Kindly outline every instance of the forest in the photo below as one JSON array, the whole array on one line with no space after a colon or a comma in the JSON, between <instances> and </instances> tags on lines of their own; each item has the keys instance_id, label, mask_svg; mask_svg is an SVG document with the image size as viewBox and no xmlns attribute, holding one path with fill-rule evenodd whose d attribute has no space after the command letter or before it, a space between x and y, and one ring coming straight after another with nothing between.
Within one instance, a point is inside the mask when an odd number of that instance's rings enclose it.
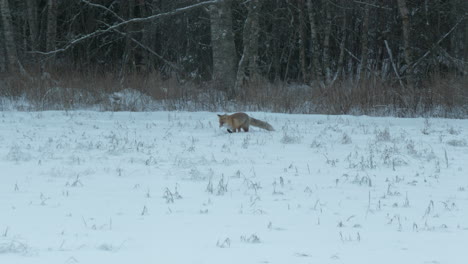
<instances>
[{"instance_id":1,"label":"forest","mask_svg":"<svg viewBox=\"0 0 468 264\"><path fill-rule=\"evenodd\" d=\"M468 1L464 0L218 0L16 0L0 0L0 106L0 110L7 109L6 102L28 102L17 109L27 110L71 109L100 105L102 110L154 110L263 111L295 113L356 114L411 116L428 115L450 117L468 117ZM136 94L137 100L129 102Z\"/></svg>"}]
</instances>

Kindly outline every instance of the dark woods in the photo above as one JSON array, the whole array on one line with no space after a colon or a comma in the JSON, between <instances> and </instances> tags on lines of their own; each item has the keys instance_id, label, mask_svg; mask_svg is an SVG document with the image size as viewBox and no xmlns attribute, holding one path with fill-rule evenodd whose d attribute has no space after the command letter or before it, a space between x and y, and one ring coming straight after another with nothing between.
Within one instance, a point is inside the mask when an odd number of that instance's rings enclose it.
<instances>
[{"instance_id":1,"label":"dark woods","mask_svg":"<svg viewBox=\"0 0 468 264\"><path fill-rule=\"evenodd\" d=\"M12 97L25 95L31 99L50 96L52 88L61 87L64 98L71 93L92 93L93 97L129 88L137 90L155 99L174 100L211 100L211 105L218 105L228 100L256 106L248 109L293 112L351 113L355 110L371 113L381 109L397 114L421 114L442 106L447 111L466 111L468 99L468 0L270 0L215 0L207 1L185 0L61 0L0 0L0 96ZM203 103L202 109L215 110ZM200 92L207 96L199 97Z\"/></svg>"}]
</instances>

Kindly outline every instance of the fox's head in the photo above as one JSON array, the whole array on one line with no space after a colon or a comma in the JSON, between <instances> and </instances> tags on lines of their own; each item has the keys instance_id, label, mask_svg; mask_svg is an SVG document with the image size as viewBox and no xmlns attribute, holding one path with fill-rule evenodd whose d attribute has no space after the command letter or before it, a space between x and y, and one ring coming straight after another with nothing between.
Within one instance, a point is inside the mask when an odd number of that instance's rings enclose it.
<instances>
[{"instance_id":1,"label":"fox's head","mask_svg":"<svg viewBox=\"0 0 468 264\"><path fill-rule=\"evenodd\" d=\"M227 121L228 115L224 114L225 115L219 115L218 113L219 121L219 127L223 127Z\"/></svg>"}]
</instances>

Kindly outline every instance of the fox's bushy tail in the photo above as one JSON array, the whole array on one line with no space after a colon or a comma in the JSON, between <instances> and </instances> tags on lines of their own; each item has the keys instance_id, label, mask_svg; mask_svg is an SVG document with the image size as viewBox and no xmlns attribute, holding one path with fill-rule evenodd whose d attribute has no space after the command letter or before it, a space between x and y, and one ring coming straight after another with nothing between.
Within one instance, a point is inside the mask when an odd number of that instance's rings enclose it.
<instances>
[{"instance_id":1,"label":"fox's bushy tail","mask_svg":"<svg viewBox=\"0 0 468 264\"><path fill-rule=\"evenodd\" d=\"M254 126L270 131L275 131L273 127L268 123L264 121L260 120L250 117L250 125Z\"/></svg>"}]
</instances>

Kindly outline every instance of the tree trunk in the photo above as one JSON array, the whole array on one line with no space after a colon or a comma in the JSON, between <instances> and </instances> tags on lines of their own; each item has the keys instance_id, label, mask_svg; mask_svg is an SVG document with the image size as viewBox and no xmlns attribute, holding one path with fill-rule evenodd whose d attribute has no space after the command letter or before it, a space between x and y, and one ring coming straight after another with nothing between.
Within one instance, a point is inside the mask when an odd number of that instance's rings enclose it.
<instances>
[{"instance_id":1,"label":"tree trunk","mask_svg":"<svg viewBox=\"0 0 468 264\"><path fill-rule=\"evenodd\" d=\"M231 0L222 0L217 3L217 5L210 5L209 10L210 14L211 34L212 55L213 63L213 68L212 79L221 87L226 90L229 98L233 98L237 95L239 91L234 90L235 86L236 70L236 56L234 38L232 26Z\"/></svg>"},{"instance_id":2,"label":"tree trunk","mask_svg":"<svg viewBox=\"0 0 468 264\"><path fill-rule=\"evenodd\" d=\"M38 19L37 12L38 8L37 5L37 1L33 0L27 0L26 5L27 3L27 16L29 32L29 38L31 50L35 51L38 47L37 43L38 31Z\"/></svg>"},{"instance_id":3,"label":"tree trunk","mask_svg":"<svg viewBox=\"0 0 468 264\"><path fill-rule=\"evenodd\" d=\"M302 80L304 83L308 83L309 79L308 77L308 73L306 67L306 55L305 48L306 42L305 21L305 17L304 12L305 4L304 0L299 0L298 6L299 10L299 25L300 47L300 62L301 66Z\"/></svg>"},{"instance_id":4,"label":"tree trunk","mask_svg":"<svg viewBox=\"0 0 468 264\"><path fill-rule=\"evenodd\" d=\"M330 6L328 3L329 0L322 0L323 8L325 9L326 15L325 27L324 31L323 50L323 57L322 55L323 66L325 73L325 79L326 83L329 83L331 74L330 63L330 57L329 53L330 47L330 39L332 23L331 15Z\"/></svg>"},{"instance_id":5,"label":"tree trunk","mask_svg":"<svg viewBox=\"0 0 468 264\"><path fill-rule=\"evenodd\" d=\"M141 39L142 42L145 46L153 48L152 42L154 42L155 34L155 25L152 23L145 23L143 27L143 33ZM153 69L154 62L153 57L150 52L146 51L148 50L144 50L141 52L142 56L141 60L142 68L146 73L151 72ZM140 13L142 17L145 17L153 14L151 12L152 9L148 7L144 4L140 4Z\"/></svg>"},{"instance_id":6,"label":"tree trunk","mask_svg":"<svg viewBox=\"0 0 468 264\"><path fill-rule=\"evenodd\" d=\"M134 71L134 48L131 39L133 37L134 27L135 27L133 23L126 25L125 30L126 37L125 40L125 44L124 55L122 63L122 69L121 67L120 77L123 78L125 77L126 73ZM122 1L122 3L125 7L121 8L123 9L127 8L127 19L134 19L135 0Z\"/></svg>"},{"instance_id":7,"label":"tree trunk","mask_svg":"<svg viewBox=\"0 0 468 264\"><path fill-rule=\"evenodd\" d=\"M340 75L344 75L343 72L343 68L345 51L345 47L347 36L347 18L346 9L343 9L343 17L342 30L341 28L342 34L342 38L340 44L340 51L338 60L337 64L337 68L334 79L335 81ZM348 0L344 0L343 2L342 0L342 5L345 6L345 1L347 1Z\"/></svg>"},{"instance_id":8,"label":"tree trunk","mask_svg":"<svg viewBox=\"0 0 468 264\"><path fill-rule=\"evenodd\" d=\"M57 4L56 0L48 0L47 26L46 41L46 51L52 51L56 49L57 24ZM49 67L55 63L55 55L52 55L49 59L48 63L47 63Z\"/></svg>"},{"instance_id":9,"label":"tree trunk","mask_svg":"<svg viewBox=\"0 0 468 264\"><path fill-rule=\"evenodd\" d=\"M404 57L406 65L406 69L408 69L408 72L406 72L407 83L409 88L413 88L413 79L412 74L409 70L411 65L412 65L412 58L410 42L410 31L409 12L406 4L406 0L397 0L398 2L398 6L401 16L402 21L403 37Z\"/></svg>"},{"instance_id":10,"label":"tree trunk","mask_svg":"<svg viewBox=\"0 0 468 264\"><path fill-rule=\"evenodd\" d=\"M319 46L317 30L315 20L315 16L313 8L312 0L307 0L307 6L309 21L311 29L311 40L312 62L312 69L313 73L312 75L316 80L321 79L322 76L319 61Z\"/></svg>"},{"instance_id":11,"label":"tree trunk","mask_svg":"<svg viewBox=\"0 0 468 264\"><path fill-rule=\"evenodd\" d=\"M47 51L51 51L55 50L56 46L55 47L56 42L57 30L57 4L56 0L48 0L48 4L47 25L47 30L46 49Z\"/></svg>"},{"instance_id":12,"label":"tree trunk","mask_svg":"<svg viewBox=\"0 0 468 264\"><path fill-rule=\"evenodd\" d=\"M468 75L468 19L465 19L464 24L465 24L464 29L465 27L464 40L464 44L465 42L464 49L464 70L465 68L464 73L466 75ZM468 5L467 2L464 3L467 5Z\"/></svg>"},{"instance_id":13,"label":"tree trunk","mask_svg":"<svg viewBox=\"0 0 468 264\"><path fill-rule=\"evenodd\" d=\"M461 40L462 38L462 41L460 41L463 47L462 48L463 55L464 61L463 60L464 66L464 74L467 75L468 75L468 19L466 16L468 15L465 15L465 18L462 25L464 25L464 32L460 33L462 34ZM463 10L468 11L468 1L464 0L463 3L460 3L460 9L465 9ZM464 39L463 37L464 34Z\"/></svg>"},{"instance_id":14,"label":"tree trunk","mask_svg":"<svg viewBox=\"0 0 468 264\"><path fill-rule=\"evenodd\" d=\"M257 73L256 59L258 50L258 36L259 32L258 17L258 13L259 5L258 0L252 0L248 5L248 14L244 24L243 39L243 53L239 63L236 78L235 86L234 90L239 92L243 83L247 77L247 68L249 71L250 78Z\"/></svg>"},{"instance_id":15,"label":"tree trunk","mask_svg":"<svg viewBox=\"0 0 468 264\"><path fill-rule=\"evenodd\" d=\"M362 81L366 78L368 59L368 42L369 20L369 7L366 3L363 8L364 8L364 13L362 29L361 36L361 60L360 71L359 80Z\"/></svg>"},{"instance_id":16,"label":"tree trunk","mask_svg":"<svg viewBox=\"0 0 468 264\"><path fill-rule=\"evenodd\" d=\"M6 72L7 68L7 59L6 61L7 56L5 53L5 47L4 49L5 44L3 34L3 32L0 26L0 73L2 72ZM0 18L1 20L1 16Z\"/></svg>"},{"instance_id":17,"label":"tree trunk","mask_svg":"<svg viewBox=\"0 0 468 264\"><path fill-rule=\"evenodd\" d=\"M2 19L3 32L5 47L7 70L8 71L17 71L22 67L18 59L17 52L13 35L13 28L10 10L8 0L0 0L0 15Z\"/></svg>"},{"instance_id":18,"label":"tree trunk","mask_svg":"<svg viewBox=\"0 0 468 264\"><path fill-rule=\"evenodd\" d=\"M251 49L251 57L249 61L249 70L251 78L255 77L259 74L258 69L258 57L259 43L258 43L260 31L259 18L260 15L261 1L257 0L253 0L251 4L253 9L248 12L252 12L251 27L250 45Z\"/></svg>"},{"instance_id":19,"label":"tree trunk","mask_svg":"<svg viewBox=\"0 0 468 264\"><path fill-rule=\"evenodd\" d=\"M280 64L282 56L282 48L280 44L275 35L281 32L281 25L278 23L272 22L271 27L271 33L266 35L269 37L267 46L272 50L269 55L271 58L268 69L268 76L276 82L280 80L281 78L280 70L281 68ZM273 17L279 16L282 12L282 10L275 9L273 13ZM277 0L273 3L278 7L283 0Z\"/></svg>"}]
</instances>

